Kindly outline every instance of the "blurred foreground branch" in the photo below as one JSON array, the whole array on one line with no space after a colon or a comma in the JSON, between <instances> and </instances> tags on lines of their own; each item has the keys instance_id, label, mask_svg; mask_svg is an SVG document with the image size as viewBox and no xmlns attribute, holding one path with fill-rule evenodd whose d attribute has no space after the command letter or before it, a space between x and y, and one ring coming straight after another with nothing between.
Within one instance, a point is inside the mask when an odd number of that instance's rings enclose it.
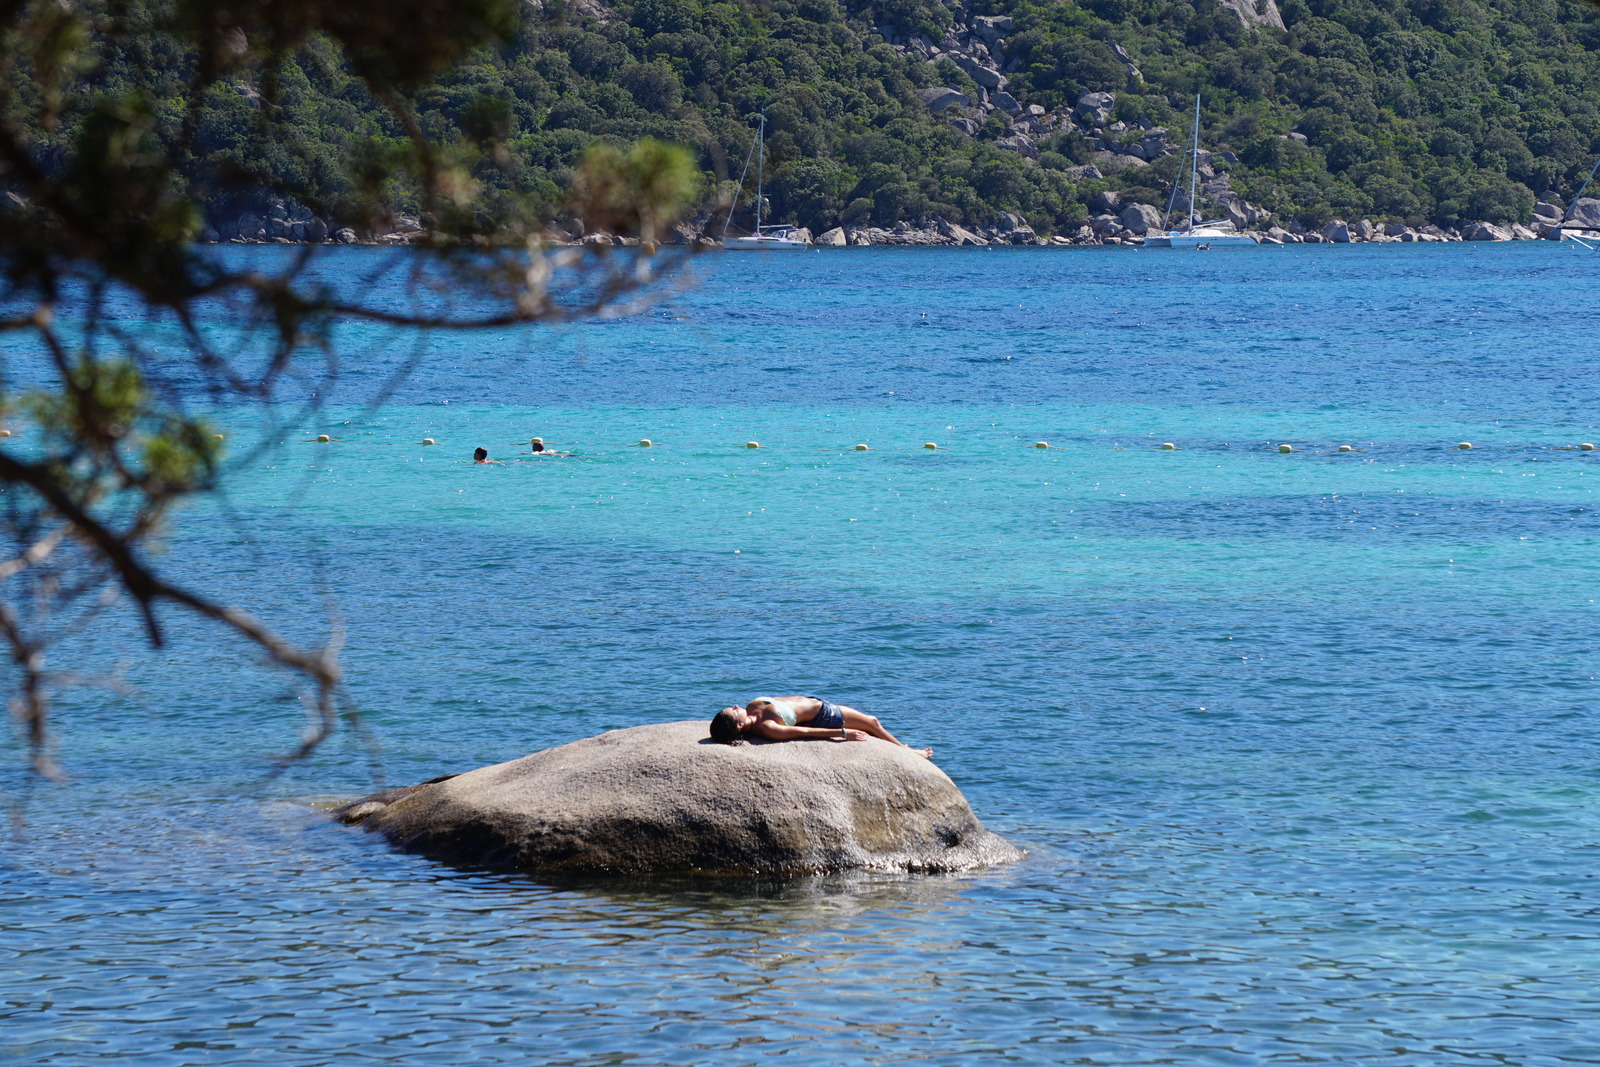
<instances>
[{"instance_id":1,"label":"blurred foreground branch","mask_svg":"<svg viewBox=\"0 0 1600 1067\"><path fill-rule=\"evenodd\" d=\"M163 610L181 611L236 635L312 685L312 726L296 757L309 752L337 723L340 628L319 648L298 648L240 608L217 602L156 567L150 556L179 503L218 489L223 473L221 437L189 405L243 400L271 405L288 377L311 370L326 384L338 377L332 327L347 320L411 329L484 329L626 312L674 275L689 250L661 247L665 235L697 193L698 178L685 151L658 142L591 150L574 174L568 210L588 226L635 239L628 248L564 247L549 228L550 204L529 195L482 196L482 177L506 159L494 121L445 145L431 141L411 113L410 96L473 49L505 40L522 16L516 0L162 0L0 3L0 422L29 428L0 447L0 534L10 545L0 569L0 637L16 672L12 707L37 773L58 777L49 731L50 692L68 677L48 670L49 651L121 601L135 608L148 646L164 646ZM272 193L368 229L406 209L419 213L421 234L410 247L392 250L359 288L322 269L314 245L281 257L222 256L194 241L204 225L193 199L197 189L246 197ZM362 90L388 110L404 136L348 154L335 181L312 159L293 188L251 164L251 153L211 151L208 133L219 114L237 118L240 94L255 94L247 134L263 155L296 151L281 88L297 62L342 63ZM149 82L182 79L183 108L162 107ZM413 294L403 306L375 296L379 276ZM232 344L220 344L201 323L226 315Z\"/></svg>"}]
</instances>

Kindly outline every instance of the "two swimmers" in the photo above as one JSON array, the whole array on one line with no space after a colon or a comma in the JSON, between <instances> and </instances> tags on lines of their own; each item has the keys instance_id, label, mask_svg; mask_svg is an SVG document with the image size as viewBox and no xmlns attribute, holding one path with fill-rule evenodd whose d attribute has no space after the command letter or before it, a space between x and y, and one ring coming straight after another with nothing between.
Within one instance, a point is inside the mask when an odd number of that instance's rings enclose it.
<instances>
[{"instance_id":1,"label":"two swimmers","mask_svg":"<svg viewBox=\"0 0 1600 1067\"><path fill-rule=\"evenodd\" d=\"M565 456L571 454L556 451L547 447L542 438L534 437L530 443L531 453L546 456ZM503 461L490 460L486 448L479 447L474 450L474 465L504 465Z\"/></svg>"}]
</instances>

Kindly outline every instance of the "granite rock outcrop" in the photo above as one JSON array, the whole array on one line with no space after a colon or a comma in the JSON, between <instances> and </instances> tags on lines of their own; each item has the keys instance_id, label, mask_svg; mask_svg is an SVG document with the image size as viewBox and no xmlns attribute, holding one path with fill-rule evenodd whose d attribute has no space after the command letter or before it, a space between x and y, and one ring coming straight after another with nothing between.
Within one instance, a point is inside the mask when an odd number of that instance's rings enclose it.
<instances>
[{"instance_id":1,"label":"granite rock outcrop","mask_svg":"<svg viewBox=\"0 0 1600 1067\"><path fill-rule=\"evenodd\" d=\"M710 743L704 720L620 729L503 763L352 801L334 812L335 819L380 833L397 847L451 862L546 873L801 875L853 870L946 872L968 870L1013 861L1025 853L982 827L958 788L936 765L905 748L881 741L760 743L731 746Z\"/></svg>"}]
</instances>

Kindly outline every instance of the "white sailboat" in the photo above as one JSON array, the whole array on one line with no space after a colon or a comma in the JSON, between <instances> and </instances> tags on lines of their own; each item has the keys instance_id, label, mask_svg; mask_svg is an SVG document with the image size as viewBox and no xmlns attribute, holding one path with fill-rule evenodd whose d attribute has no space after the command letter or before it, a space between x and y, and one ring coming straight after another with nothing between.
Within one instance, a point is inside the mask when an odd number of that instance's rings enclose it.
<instances>
[{"instance_id":1,"label":"white sailboat","mask_svg":"<svg viewBox=\"0 0 1600 1067\"><path fill-rule=\"evenodd\" d=\"M1597 160L1588 176L1577 192L1571 199L1567 208L1563 213L1554 231L1554 238L1559 241L1569 241L1592 252L1600 250L1600 243L1596 243L1595 232L1586 228L1580 228L1584 235L1583 238L1568 232L1567 223L1573 207L1582 197L1588 186L1600 170L1600 159Z\"/></svg>"},{"instance_id":2,"label":"white sailboat","mask_svg":"<svg viewBox=\"0 0 1600 1067\"><path fill-rule=\"evenodd\" d=\"M721 239L721 246L726 250L755 251L803 251L811 248L810 241L793 237L795 227L787 225L765 225L761 224L762 200L762 184L764 168L764 137L765 117L763 109L761 113L757 140L753 148L757 158L757 186L755 202L755 228L750 236L729 237L727 232L733 215L733 207L730 208ZM748 157L738 185L741 191L750 162Z\"/></svg>"},{"instance_id":3,"label":"white sailboat","mask_svg":"<svg viewBox=\"0 0 1600 1067\"><path fill-rule=\"evenodd\" d=\"M1144 247L1183 248L1256 247L1256 242L1251 237L1235 232L1230 222L1225 230L1222 225L1226 220L1195 222L1195 199L1200 111L1200 99L1197 93L1193 135L1191 143L1191 178L1189 190L1189 223L1186 230L1169 230L1159 233L1146 233ZM1169 199L1168 216L1171 212L1173 199ZM1175 199L1176 185L1172 194Z\"/></svg>"}]
</instances>

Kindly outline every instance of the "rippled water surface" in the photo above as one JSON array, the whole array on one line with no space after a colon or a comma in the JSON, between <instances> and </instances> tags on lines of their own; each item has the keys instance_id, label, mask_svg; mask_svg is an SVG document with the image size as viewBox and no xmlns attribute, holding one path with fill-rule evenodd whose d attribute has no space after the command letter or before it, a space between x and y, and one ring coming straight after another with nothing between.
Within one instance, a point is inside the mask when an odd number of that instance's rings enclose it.
<instances>
[{"instance_id":1,"label":"rippled water surface","mask_svg":"<svg viewBox=\"0 0 1600 1067\"><path fill-rule=\"evenodd\" d=\"M58 718L66 788L10 779L21 827L0 846L0 1061L23 1064L498 1063L1560 1064L1600 1062L1600 740L1596 740L1599 455L1565 447L1600 439L1593 256L1543 243L1506 246L1292 248L1208 253L1103 250L878 250L703 262L696 287L635 318L569 328L430 338L422 365L383 409L363 403L415 349L381 331L349 330L340 405L314 421L219 412L240 455L260 436L283 443L237 474L225 503L186 514L169 557L195 581L308 641L343 619L349 684L371 737L345 733L281 778L263 773L301 728L293 690L234 646L176 621L174 648L157 658L114 627L82 640L58 666L123 674L132 691L70 690ZM961 877L864 877L796 883L555 882L440 866L321 820L316 803L501 760L618 726L707 715L729 700L775 689L818 692L880 714L907 740L930 745L987 825L1033 850L1018 866ZM576 455L471 467L474 445L513 461L535 433ZM335 265L357 275L373 253L356 249Z\"/></svg>"}]
</instances>

